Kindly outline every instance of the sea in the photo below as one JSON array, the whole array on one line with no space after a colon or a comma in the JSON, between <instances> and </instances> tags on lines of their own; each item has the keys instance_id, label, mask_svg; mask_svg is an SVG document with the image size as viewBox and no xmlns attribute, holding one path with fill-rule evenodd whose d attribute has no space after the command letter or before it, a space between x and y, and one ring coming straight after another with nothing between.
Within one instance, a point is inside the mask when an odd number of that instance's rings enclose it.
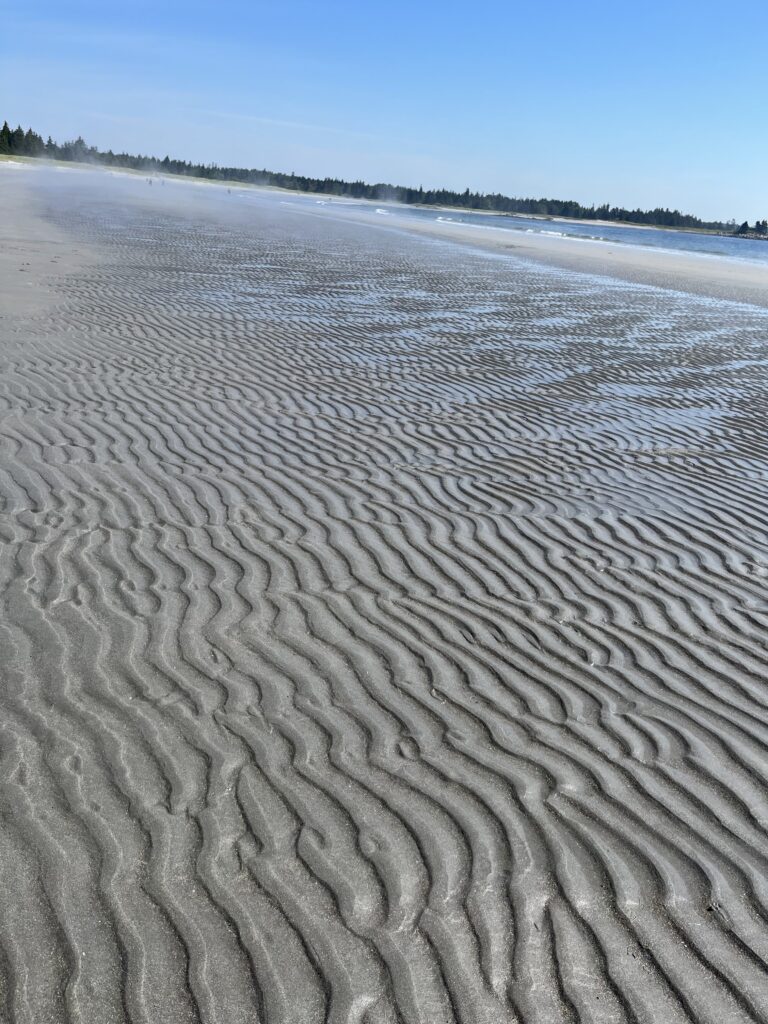
<instances>
[{"instance_id":1,"label":"sea","mask_svg":"<svg viewBox=\"0 0 768 1024\"><path fill-rule=\"evenodd\" d=\"M479 230L492 228L517 234L524 233L592 241L599 244L610 243L658 250L688 252L711 257L733 259L749 263L768 264L768 240L753 239L674 229L663 229L641 226L617 225L560 219L533 218L515 215L500 215L436 209L381 202L375 207L378 214L473 226ZM354 203L347 199L321 198L304 194L290 202L330 205L340 202L346 206L355 205L370 207L369 203Z\"/></svg>"},{"instance_id":2,"label":"sea","mask_svg":"<svg viewBox=\"0 0 768 1024\"><path fill-rule=\"evenodd\" d=\"M542 219L517 216L462 212L453 213L396 205L380 204L382 209L401 215L406 214L417 218L506 230L511 232L590 240L602 243L607 242L663 250L682 251L741 260L753 263L768 263L768 241L672 229L659 229L621 225L610 225L558 219Z\"/></svg>"}]
</instances>

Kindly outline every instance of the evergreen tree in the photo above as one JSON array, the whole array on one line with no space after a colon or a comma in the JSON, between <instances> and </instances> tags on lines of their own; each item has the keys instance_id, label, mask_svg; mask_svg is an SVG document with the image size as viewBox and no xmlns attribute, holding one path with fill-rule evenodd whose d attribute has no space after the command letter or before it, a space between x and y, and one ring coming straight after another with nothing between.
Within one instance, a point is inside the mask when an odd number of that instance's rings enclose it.
<instances>
[{"instance_id":1,"label":"evergreen tree","mask_svg":"<svg viewBox=\"0 0 768 1024\"><path fill-rule=\"evenodd\" d=\"M44 151L44 144L42 138L30 129L25 133L24 140L24 154L31 156L40 156Z\"/></svg>"},{"instance_id":2,"label":"evergreen tree","mask_svg":"<svg viewBox=\"0 0 768 1024\"><path fill-rule=\"evenodd\" d=\"M606 204L585 206L575 201L540 198L518 198L495 194L472 193L468 187L462 193L444 189L411 188L383 183L369 184L360 180L349 182L333 178L317 179L291 173L197 164L165 157L161 160L155 157L108 151L103 153L94 147L88 147L81 137L58 146L49 135L46 142L30 128L26 134L20 126L11 131L6 120L0 132L0 154L23 154L75 161L90 161L109 166L120 166L145 171L170 173L215 180L231 180L314 193L372 200L424 205L440 205L508 214L600 220L685 228L694 227L739 234L768 235L768 220L757 221L753 230L746 221L737 229L735 223L704 222L693 216L669 209L631 210Z\"/></svg>"}]
</instances>

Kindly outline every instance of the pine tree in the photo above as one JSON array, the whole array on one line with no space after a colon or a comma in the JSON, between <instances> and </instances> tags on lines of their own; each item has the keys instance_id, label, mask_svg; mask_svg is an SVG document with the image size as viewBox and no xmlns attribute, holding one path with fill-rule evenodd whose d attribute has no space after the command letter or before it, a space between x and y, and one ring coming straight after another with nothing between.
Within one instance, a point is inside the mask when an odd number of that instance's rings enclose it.
<instances>
[{"instance_id":1,"label":"pine tree","mask_svg":"<svg viewBox=\"0 0 768 1024\"><path fill-rule=\"evenodd\" d=\"M30 128L25 132L24 141L24 154L36 157L42 155L44 148L44 144L42 138Z\"/></svg>"},{"instance_id":2,"label":"pine tree","mask_svg":"<svg viewBox=\"0 0 768 1024\"><path fill-rule=\"evenodd\" d=\"M432 205L442 205L525 215L558 216L683 227L700 227L719 230L728 229L737 234L768 235L768 220L756 221L754 229L746 222L738 229L735 223L705 222L676 210L656 208L648 211L619 208L608 204L584 206L577 202L542 198L518 198L495 194L472 193L468 187L461 193L442 188L425 191L421 184L418 189L381 183L371 184L361 181L349 182L334 178L318 179L292 173L271 172L265 169L223 168L213 163L206 165L185 161L124 153L101 152L94 147L88 147L81 137L58 146L49 135L46 142L30 128L25 132L20 126L11 132L7 120L0 130L0 154L23 154L75 161L91 161L109 166L122 166L150 171L161 169L178 174L216 179L224 178L324 194Z\"/></svg>"}]
</instances>

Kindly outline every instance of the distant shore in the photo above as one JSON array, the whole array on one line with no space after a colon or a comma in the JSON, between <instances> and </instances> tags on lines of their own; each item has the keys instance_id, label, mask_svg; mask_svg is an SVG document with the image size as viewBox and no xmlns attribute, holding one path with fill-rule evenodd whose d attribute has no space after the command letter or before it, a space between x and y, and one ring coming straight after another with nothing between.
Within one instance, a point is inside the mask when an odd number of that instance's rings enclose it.
<instances>
[{"instance_id":1,"label":"distant shore","mask_svg":"<svg viewBox=\"0 0 768 1024\"><path fill-rule=\"evenodd\" d=\"M188 174L178 174L164 170L139 169L123 166L27 156L22 154L0 154L0 162L23 163L33 165L41 163L68 168L76 168L187 181L241 188L263 188L280 191L295 195L307 194L316 197L326 197L326 201L402 205L414 209L434 210L454 214L474 215L540 221L550 223L574 224L602 227L614 227L711 235L721 237L746 238L754 240L768 240L768 236L752 232L746 233L728 232L712 227L683 226L651 223L640 223L629 220L611 220L564 216L559 214L528 213L516 211L480 209L458 205L450 206L438 203L403 203L398 199L355 197L327 192L307 192L279 185L247 182L237 179L214 179Z\"/></svg>"},{"instance_id":2,"label":"distant shore","mask_svg":"<svg viewBox=\"0 0 768 1024\"><path fill-rule=\"evenodd\" d=\"M768 307L768 265L752 264L723 257L637 247L608 241L528 234L511 241L506 237L476 239L470 230L461 233L461 240L475 245L509 252L522 258L535 260L580 272L614 277L634 282L716 298Z\"/></svg>"},{"instance_id":3,"label":"distant shore","mask_svg":"<svg viewBox=\"0 0 768 1024\"><path fill-rule=\"evenodd\" d=\"M337 216L365 217L379 228L399 230L443 239L583 273L609 277L717 299L768 307L768 264L752 263L724 256L667 250L597 239L509 231L492 225L473 225L454 221L426 221L393 213L387 218L377 217L374 212L350 206L342 213L345 204L337 204Z\"/></svg>"},{"instance_id":4,"label":"distant shore","mask_svg":"<svg viewBox=\"0 0 768 1024\"><path fill-rule=\"evenodd\" d=\"M64 170L160 179L202 190L208 195L237 190L283 195L297 199L313 199L324 211L321 215L314 203L304 209L305 214L355 220L363 219L376 229L405 231L415 235L428 236L578 272L613 278L723 300L768 307L768 266L721 256L666 250L603 240L510 231L493 225L473 225L458 221L422 220L414 217L397 212L397 204L390 203L391 214L385 218L375 213L380 204L366 200L352 200L345 197L325 197L267 186L248 185L238 182L215 182L187 176L152 175L121 168L112 169L61 162L57 166ZM28 167L43 167L41 160L13 160Z\"/></svg>"},{"instance_id":5,"label":"distant shore","mask_svg":"<svg viewBox=\"0 0 768 1024\"><path fill-rule=\"evenodd\" d=\"M713 228L677 226L654 224L642 224L630 221L620 220L590 219L571 217L486 210L463 210L462 208L445 206L429 206L425 204L418 207L425 209L432 209L455 214L457 211L473 215L500 217L512 219L531 220L547 223L570 224L616 228L624 228L642 231L659 231L753 240L768 241L768 236L751 231L743 233L719 230Z\"/></svg>"}]
</instances>

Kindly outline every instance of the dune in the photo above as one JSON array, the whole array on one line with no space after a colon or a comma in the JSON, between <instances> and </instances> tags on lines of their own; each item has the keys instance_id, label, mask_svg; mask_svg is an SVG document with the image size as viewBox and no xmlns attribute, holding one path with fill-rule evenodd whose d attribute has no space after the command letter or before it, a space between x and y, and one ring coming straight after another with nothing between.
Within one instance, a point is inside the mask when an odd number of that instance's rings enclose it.
<instances>
[{"instance_id":1,"label":"dune","mask_svg":"<svg viewBox=\"0 0 768 1024\"><path fill-rule=\"evenodd\" d=\"M288 205L280 194L149 186L141 179L17 170L3 178L0 349L0 1020L24 1022L265 1024L466 1024L592 1022L752 1022L768 1020L768 767L767 660L768 484L765 422L768 313L758 305L723 301L700 275L687 291L681 273L671 289L481 249L452 234L408 231L395 216Z\"/></svg>"}]
</instances>

